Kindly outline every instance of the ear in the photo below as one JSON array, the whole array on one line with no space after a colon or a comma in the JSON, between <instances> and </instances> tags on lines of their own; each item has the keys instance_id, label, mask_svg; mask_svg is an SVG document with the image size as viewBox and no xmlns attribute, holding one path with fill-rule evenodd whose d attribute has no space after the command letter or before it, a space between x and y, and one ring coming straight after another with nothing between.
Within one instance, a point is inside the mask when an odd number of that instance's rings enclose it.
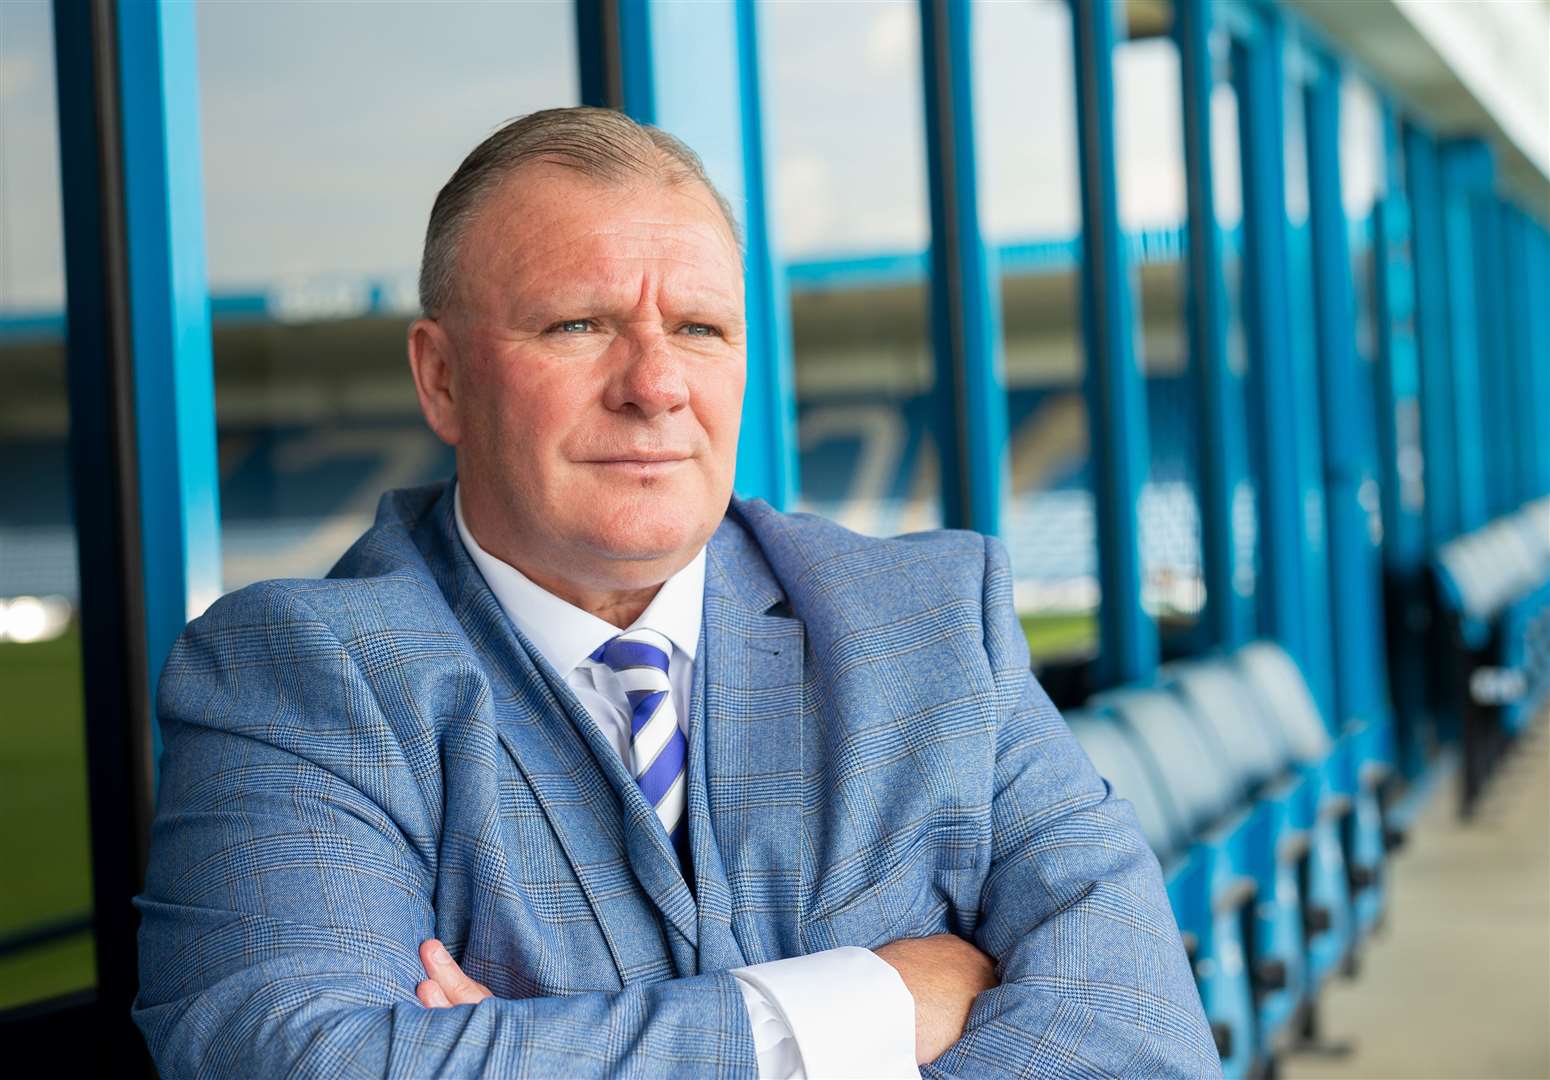
<instances>
[{"instance_id":1,"label":"ear","mask_svg":"<svg viewBox=\"0 0 1550 1080\"><path fill-rule=\"evenodd\" d=\"M461 440L462 422L456 375L456 350L444 326L434 319L420 318L410 325L408 333L408 356L421 409L428 425L441 440L451 446L457 446Z\"/></svg>"}]
</instances>

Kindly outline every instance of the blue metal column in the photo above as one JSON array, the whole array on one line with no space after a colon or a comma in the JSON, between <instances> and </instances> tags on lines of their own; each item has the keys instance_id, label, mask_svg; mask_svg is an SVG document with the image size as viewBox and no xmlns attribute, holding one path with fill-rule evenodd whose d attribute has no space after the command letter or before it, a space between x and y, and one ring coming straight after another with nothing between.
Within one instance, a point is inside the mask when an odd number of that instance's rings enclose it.
<instances>
[{"instance_id":1,"label":"blue metal column","mask_svg":"<svg viewBox=\"0 0 1550 1080\"><path fill-rule=\"evenodd\" d=\"M1320 69L1317 59L1284 21L1277 20L1282 44L1281 55L1286 81L1282 88L1283 153L1290 155L1284 174L1287 191L1288 304L1291 330L1288 342L1294 379L1288 404L1297 434L1295 468L1302 499L1301 553L1305 590L1307 665L1305 673L1321 713L1332 728L1338 728L1335 698L1334 647L1331 632L1330 560L1325 507L1325 476L1314 292L1315 258L1309 207L1309 186L1306 84ZM1300 191L1301 219L1294 220L1293 185Z\"/></svg>"},{"instance_id":2,"label":"blue metal column","mask_svg":"<svg viewBox=\"0 0 1550 1080\"><path fill-rule=\"evenodd\" d=\"M1451 351L1448 329L1448 291L1440 174L1436 144L1428 134L1407 123L1403 132L1407 188L1411 212L1416 321L1420 384L1424 500L1423 514L1428 555L1459 533L1457 437L1453 407Z\"/></svg>"},{"instance_id":3,"label":"blue metal column","mask_svg":"<svg viewBox=\"0 0 1550 1080\"><path fill-rule=\"evenodd\" d=\"M1135 330L1131 307L1127 249L1118 215L1114 121L1113 56L1116 14L1124 10L1103 0L1080 0L1072 5L1080 184L1083 220L1082 313L1087 362L1085 380L1098 525L1101 607L1100 688L1149 677L1158 664L1157 626L1143 606L1138 510L1149 458L1145 386L1133 349Z\"/></svg>"},{"instance_id":4,"label":"blue metal column","mask_svg":"<svg viewBox=\"0 0 1550 1080\"><path fill-rule=\"evenodd\" d=\"M1471 200L1471 222L1478 337L1478 357L1482 414L1484 489L1488 520L1506 513L1515 505L1516 465L1514 460L1513 413L1506 345L1509 282L1504 272L1503 205L1492 191L1477 192Z\"/></svg>"},{"instance_id":5,"label":"blue metal column","mask_svg":"<svg viewBox=\"0 0 1550 1080\"><path fill-rule=\"evenodd\" d=\"M1211 103L1214 81L1209 42L1212 12L1206 0L1176 0L1174 28L1180 55L1188 207L1189 271L1187 294L1191 369L1195 382L1200 429L1198 438L1203 568L1206 596L1204 618L1215 644L1231 647L1246 641L1252 632L1251 610L1245 590L1253 587L1238 567L1253 565L1253 551L1241 551L1233 513L1238 488L1247 481L1247 467L1238 376L1230 370L1226 339L1226 300L1224 294L1222 240L1215 205L1211 136Z\"/></svg>"},{"instance_id":6,"label":"blue metal column","mask_svg":"<svg viewBox=\"0 0 1550 1080\"><path fill-rule=\"evenodd\" d=\"M1383 532L1385 636L1391 668L1390 696L1396 709L1395 760L1405 778L1419 778L1428 760L1434 728L1428 711L1426 662L1429 613L1420 387L1411 214L1400 185L1400 130L1390 102L1382 102L1385 190L1374 209L1375 318L1378 338L1378 439Z\"/></svg>"},{"instance_id":7,"label":"blue metal column","mask_svg":"<svg viewBox=\"0 0 1550 1080\"><path fill-rule=\"evenodd\" d=\"M1535 219L1528 217L1525 221L1526 239L1526 291L1529 298L1526 376L1530 387L1527 395L1529 423L1523 433L1525 441L1533 443L1533 452L1529 457L1535 464L1529 498L1550 495L1550 439L1544 436L1550 429L1550 306L1542 302L1542 298L1550 294L1550 233Z\"/></svg>"},{"instance_id":8,"label":"blue metal column","mask_svg":"<svg viewBox=\"0 0 1550 1080\"><path fill-rule=\"evenodd\" d=\"M216 410L205 255L203 181L195 9L190 3L119 4L118 21L125 202L139 458L149 682L155 689L161 665L188 620L202 613L222 592L219 535L219 475L215 431ZM152 731L159 752L159 729Z\"/></svg>"},{"instance_id":9,"label":"blue metal column","mask_svg":"<svg viewBox=\"0 0 1550 1080\"><path fill-rule=\"evenodd\" d=\"M1510 486L1506 490L1504 512L1512 511L1536 494L1538 441L1550 441L1550 432L1536 428L1533 413L1535 394L1533 375L1532 328L1536 295L1531 292L1526 217L1517 207L1503 201L1500 210L1503 310L1502 386L1509 430L1503 451L1512 470Z\"/></svg>"},{"instance_id":10,"label":"blue metal column","mask_svg":"<svg viewBox=\"0 0 1550 1080\"><path fill-rule=\"evenodd\" d=\"M761 69L755 0L737 0L737 19L744 188L745 291L749 338L747 379L737 466L738 482L744 491L759 493L777 509L795 509L799 490L795 385L787 277L773 239L772 200L767 184L768 173L762 104L765 98Z\"/></svg>"},{"instance_id":11,"label":"blue metal column","mask_svg":"<svg viewBox=\"0 0 1550 1080\"><path fill-rule=\"evenodd\" d=\"M1314 294L1323 421L1327 525L1330 544L1330 589L1336 664L1336 703L1341 725L1358 719L1377 726L1386 722L1386 668L1376 629L1381 625L1375 555L1369 512L1363 502L1363 486L1375 483L1362 429L1368 421L1353 404L1363 400L1355 341L1353 286L1339 162L1340 73L1326 60L1306 93L1311 218L1315 259Z\"/></svg>"},{"instance_id":12,"label":"blue metal column","mask_svg":"<svg viewBox=\"0 0 1550 1080\"><path fill-rule=\"evenodd\" d=\"M932 230L930 294L944 524L998 535L1006 477L1007 407L1002 367L998 276L985 243L979 218L977 167L972 99L971 4L946 0L920 0L920 21L929 187Z\"/></svg>"},{"instance_id":13,"label":"blue metal column","mask_svg":"<svg viewBox=\"0 0 1550 1080\"><path fill-rule=\"evenodd\" d=\"M1260 465L1256 488L1262 557L1258 593L1258 632L1279 641L1306 673L1310 664L1306 602L1308 584L1303 550L1306 519L1299 442L1311 436L1300 429L1290 403L1296 400L1298 375L1292 353L1287 266L1282 37L1278 21L1266 18L1253 39L1236 47L1235 79L1239 102L1239 134L1244 160L1245 308L1249 347L1255 357L1248 378L1250 430Z\"/></svg>"},{"instance_id":14,"label":"blue metal column","mask_svg":"<svg viewBox=\"0 0 1550 1080\"><path fill-rule=\"evenodd\" d=\"M742 495L762 497L781 510L794 507L798 491L794 391L785 271L775 251L767 185L756 13L753 0L716 4L688 4L657 0L578 0L576 8L582 99L585 104L620 109L641 122L656 125L679 137L702 156L708 175L740 215L745 249L745 299L748 324L747 377L735 485Z\"/></svg>"},{"instance_id":15,"label":"blue metal column","mask_svg":"<svg viewBox=\"0 0 1550 1080\"><path fill-rule=\"evenodd\" d=\"M127 1019L138 980L131 899L142 888L154 792L155 732L151 699L167 650L187 618L220 591L214 409L204 272L193 9L186 5L94 3L57 2L54 17L67 287L67 330L73 505L78 541L91 829L99 1042L105 1072L148 1071L143 1042Z\"/></svg>"},{"instance_id":16,"label":"blue metal column","mask_svg":"<svg viewBox=\"0 0 1550 1080\"><path fill-rule=\"evenodd\" d=\"M1459 532L1471 532L1489 520L1481 380L1474 228L1474 196L1491 188L1494 178L1489 149L1477 140L1445 143L1438 152L1441 177L1441 206L1447 287L1448 337L1451 362L1451 399L1455 438L1453 449L1457 463L1456 484Z\"/></svg>"},{"instance_id":17,"label":"blue metal column","mask_svg":"<svg viewBox=\"0 0 1550 1080\"><path fill-rule=\"evenodd\" d=\"M1391 103L1381 104L1385 160L1383 192L1374 210L1376 229L1373 251L1376 280L1379 397L1378 439L1385 561L1391 572L1408 575L1424 570L1426 554L1419 364L1411 215L1402 187L1399 165L1401 158L1400 133Z\"/></svg>"}]
</instances>

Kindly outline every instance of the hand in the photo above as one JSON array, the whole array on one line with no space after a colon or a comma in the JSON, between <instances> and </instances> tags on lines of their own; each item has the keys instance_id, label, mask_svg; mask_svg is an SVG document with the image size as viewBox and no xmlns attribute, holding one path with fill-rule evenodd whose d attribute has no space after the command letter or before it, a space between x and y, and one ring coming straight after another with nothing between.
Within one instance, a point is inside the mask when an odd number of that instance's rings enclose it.
<instances>
[{"instance_id":1,"label":"hand","mask_svg":"<svg viewBox=\"0 0 1550 1080\"><path fill-rule=\"evenodd\" d=\"M942 933L930 937L898 940L873 951L897 970L914 999L916 1007L916 1051L918 1064L925 1064L936 1059L962 1036L975 996L998 985L993 960L970 943L952 933Z\"/></svg>"},{"instance_id":2,"label":"hand","mask_svg":"<svg viewBox=\"0 0 1550 1080\"><path fill-rule=\"evenodd\" d=\"M440 941L433 938L422 943L419 950L420 959L429 977L416 986L416 995L424 1006L434 1008L465 1004L475 1004L494 995L484 985L466 976L457 963L453 960Z\"/></svg>"}]
</instances>

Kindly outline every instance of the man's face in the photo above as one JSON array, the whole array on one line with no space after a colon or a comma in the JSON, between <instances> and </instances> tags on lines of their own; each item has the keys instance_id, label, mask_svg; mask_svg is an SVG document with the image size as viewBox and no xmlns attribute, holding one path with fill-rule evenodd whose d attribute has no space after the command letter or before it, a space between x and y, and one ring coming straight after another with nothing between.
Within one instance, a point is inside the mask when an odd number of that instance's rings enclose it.
<instances>
[{"instance_id":1,"label":"man's face","mask_svg":"<svg viewBox=\"0 0 1550 1080\"><path fill-rule=\"evenodd\" d=\"M525 166L486 200L464 234L455 299L438 321L449 350L449 401L438 416L429 404L426 413L437 433L457 447L464 513L482 546L534 576L602 590L654 585L687 563L717 528L731 493L745 371L743 276L735 241L711 193L700 184L602 184L557 165Z\"/></svg>"}]
</instances>

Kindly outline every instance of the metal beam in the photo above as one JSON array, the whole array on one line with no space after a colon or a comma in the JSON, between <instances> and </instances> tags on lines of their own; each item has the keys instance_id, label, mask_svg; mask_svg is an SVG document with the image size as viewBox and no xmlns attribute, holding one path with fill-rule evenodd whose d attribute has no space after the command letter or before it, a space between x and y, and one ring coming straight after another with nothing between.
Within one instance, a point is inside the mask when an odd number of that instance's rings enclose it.
<instances>
[{"instance_id":1,"label":"metal beam","mask_svg":"<svg viewBox=\"0 0 1550 1080\"><path fill-rule=\"evenodd\" d=\"M1457 434L1453 409L1451 348L1448 330L1448 281L1442 212L1441 181L1436 144L1430 134L1412 124L1406 124L1403 135L1407 190L1410 207L1416 318L1415 322L1419 364L1423 461L1424 521L1428 555L1459 533Z\"/></svg>"},{"instance_id":2,"label":"metal beam","mask_svg":"<svg viewBox=\"0 0 1550 1080\"><path fill-rule=\"evenodd\" d=\"M1383 536L1385 639L1391 674L1389 690L1395 709L1395 762L1406 779L1419 779L1430 755L1429 741L1435 729L1427 699L1427 627L1430 620L1419 367L1411 213L1401 185L1401 133L1393 107L1387 100L1380 102L1384 160L1382 193L1374 209L1375 320L1378 339L1377 375L1378 437Z\"/></svg>"},{"instance_id":3,"label":"metal beam","mask_svg":"<svg viewBox=\"0 0 1550 1080\"><path fill-rule=\"evenodd\" d=\"M1114 114L1113 54L1117 6L1104 0L1072 0L1080 186L1083 219L1081 283L1083 334L1086 351L1085 381L1098 528L1101 600L1098 687L1142 680L1154 673L1158 658L1157 626L1143 606L1139 529L1140 498L1149 459L1145 386L1132 348L1135 337L1127 250L1118 215Z\"/></svg>"},{"instance_id":4,"label":"metal beam","mask_svg":"<svg viewBox=\"0 0 1550 1080\"><path fill-rule=\"evenodd\" d=\"M1327 532L1329 539L1332 628L1335 641L1336 706L1340 726L1364 720L1380 735L1387 727L1386 668L1382 645L1376 523L1370 495L1376 487L1367 419L1357 404L1364 401L1355 338L1353 284L1346 215L1343 208L1340 157L1340 71L1326 59L1307 88L1307 129L1314 264L1314 294L1323 426Z\"/></svg>"},{"instance_id":5,"label":"metal beam","mask_svg":"<svg viewBox=\"0 0 1550 1080\"><path fill-rule=\"evenodd\" d=\"M1451 364L1451 402L1455 438L1457 522L1459 532L1466 533L1485 525L1489 518L1482 397L1479 314L1476 292L1478 281L1475 262L1475 197L1491 189L1493 173L1489 149L1482 142L1466 140L1444 143L1439 150L1449 353Z\"/></svg>"},{"instance_id":6,"label":"metal beam","mask_svg":"<svg viewBox=\"0 0 1550 1080\"><path fill-rule=\"evenodd\" d=\"M159 3L119 4L118 32L127 254L143 542L149 687L157 687L161 665L188 620L202 613L220 595L219 486L207 276L195 8L191 4ZM152 734L159 755L159 729Z\"/></svg>"},{"instance_id":7,"label":"metal beam","mask_svg":"<svg viewBox=\"0 0 1550 1080\"><path fill-rule=\"evenodd\" d=\"M1298 426L1296 412L1287 405L1296 399L1298 377L1292 347L1287 257L1282 42L1279 23L1267 18L1254 36L1235 45L1234 75L1239 102L1239 134L1244 161L1245 308L1247 337L1254 360L1248 376L1250 430L1259 464L1256 486L1262 567L1257 590L1258 632L1279 641L1304 671L1308 670L1307 580L1303 549L1306 518L1299 441L1311 437Z\"/></svg>"},{"instance_id":8,"label":"metal beam","mask_svg":"<svg viewBox=\"0 0 1550 1080\"><path fill-rule=\"evenodd\" d=\"M930 212L932 226L930 295L944 523L998 535L1006 476L1007 406L1002 366L998 276L985 243L979 215L971 65L971 5L947 0L920 0Z\"/></svg>"},{"instance_id":9,"label":"metal beam","mask_svg":"<svg viewBox=\"0 0 1550 1080\"><path fill-rule=\"evenodd\" d=\"M1235 525L1234 504L1248 474L1243 426L1242 373L1231 370L1227 342L1227 319L1221 230L1216 209L1211 120L1215 84L1210 46L1212 11L1206 0L1176 0L1174 30L1180 55L1188 211L1188 331L1199 426L1199 496L1206 600L1203 615L1214 644L1229 648L1245 642L1252 632L1252 609L1254 552Z\"/></svg>"}]
</instances>

